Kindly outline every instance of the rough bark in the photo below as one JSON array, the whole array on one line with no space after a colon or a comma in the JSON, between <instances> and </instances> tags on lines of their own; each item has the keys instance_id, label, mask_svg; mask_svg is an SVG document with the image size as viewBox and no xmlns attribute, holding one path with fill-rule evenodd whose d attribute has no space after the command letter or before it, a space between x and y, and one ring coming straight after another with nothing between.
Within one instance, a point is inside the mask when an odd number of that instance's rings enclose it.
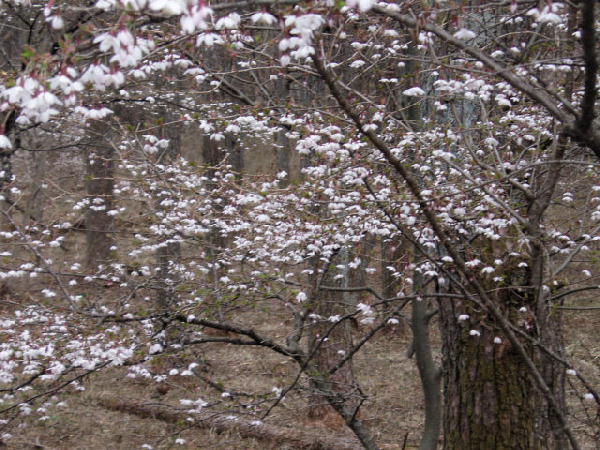
<instances>
[{"instance_id":1,"label":"rough bark","mask_svg":"<svg viewBox=\"0 0 600 450\"><path fill-rule=\"evenodd\" d=\"M540 405L544 404L544 399L537 389L528 369L522 358L505 338L493 321L460 302L447 300L440 302L440 312L443 343L444 427L444 449L481 450L524 449L531 450L547 448L547 436L544 432L545 415ZM463 321L456 320L460 314L468 314L470 318ZM471 335L470 330L477 328L479 336ZM534 351L528 347L532 357Z\"/></svg>"}]
</instances>

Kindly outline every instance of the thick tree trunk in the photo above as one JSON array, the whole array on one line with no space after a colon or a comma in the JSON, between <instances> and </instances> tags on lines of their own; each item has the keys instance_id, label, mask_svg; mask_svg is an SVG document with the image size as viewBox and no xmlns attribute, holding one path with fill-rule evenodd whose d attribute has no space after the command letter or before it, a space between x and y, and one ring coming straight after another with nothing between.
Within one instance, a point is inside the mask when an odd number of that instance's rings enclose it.
<instances>
[{"instance_id":1,"label":"thick tree trunk","mask_svg":"<svg viewBox=\"0 0 600 450\"><path fill-rule=\"evenodd\" d=\"M440 302L440 311L443 342L444 422L444 448L455 450L493 450L548 449L548 418L543 407L545 403L522 359L493 323L471 308L467 308L459 302L449 300ZM458 321L458 315L469 314L469 319ZM471 330L479 332L479 336L471 334Z\"/></svg>"}]
</instances>

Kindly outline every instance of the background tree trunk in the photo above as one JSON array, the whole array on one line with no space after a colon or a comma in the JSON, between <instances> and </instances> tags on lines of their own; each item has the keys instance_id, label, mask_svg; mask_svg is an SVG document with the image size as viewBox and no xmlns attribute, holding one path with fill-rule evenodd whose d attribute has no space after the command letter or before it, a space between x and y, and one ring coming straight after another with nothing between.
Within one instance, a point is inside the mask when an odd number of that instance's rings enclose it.
<instances>
[{"instance_id":1,"label":"background tree trunk","mask_svg":"<svg viewBox=\"0 0 600 450\"><path fill-rule=\"evenodd\" d=\"M114 217L106 213L113 208L114 168L115 152L107 136L108 132L108 124L97 122L91 127L95 135L85 154L86 171L85 186L87 197L90 203L85 212L86 246L85 265L90 270L97 270L99 265L108 263L111 259L111 248L115 242L112 234L114 227Z\"/></svg>"},{"instance_id":2,"label":"background tree trunk","mask_svg":"<svg viewBox=\"0 0 600 450\"><path fill-rule=\"evenodd\" d=\"M338 393L340 400L350 405L358 406L359 394L356 390L356 385L351 360L331 376L326 375L352 346L351 328L351 322L345 321L339 324L330 332L333 322L326 319L336 315L343 316L348 312L348 306L345 301L343 292L322 289L318 285L315 298L310 299L313 303L313 313L321 317L310 327L309 346L309 354L313 354L314 365L318 372L316 376L326 379L330 385L330 389ZM323 420L333 413L334 417L339 417L331 408L325 396L317 392L311 396L308 415L312 419ZM321 282L323 286L334 287L343 287L345 282L343 278L335 279L336 272L335 268L342 256L340 251L329 265L326 273ZM315 273L316 278L321 274ZM313 384L318 392L318 387Z\"/></svg>"},{"instance_id":3,"label":"background tree trunk","mask_svg":"<svg viewBox=\"0 0 600 450\"><path fill-rule=\"evenodd\" d=\"M229 161L234 171L238 172L238 181L244 168L243 167L243 160L240 149L236 140L231 136L227 136L221 145L207 134L202 137L202 158L205 169L205 176L210 180L207 184L208 188L214 187L214 189L218 189L218 181L214 179L217 167ZM223 268L219 260L220 254L227 244L226 239L223 235L221 229L217 226L212 226L206 238L205 253L210 265L210 271L208 283L211 286L210 293L209 304L215 305L215 314L220 320L224 319L227 305L221 295L221 282L220 280L223 275ZM222 211L222 204L214 204L215 211Z\"/></svg>"},{"instance_id":4,"label":"background tree trunk","mask_svg":"<svg viewBox=\"0 0 600 450\"><path fill-rule=\"evenodd\" d=\"M314 391L309 400L309 417L333 428L338 428L345 424L354 432L366 449L376 450L378 447L370 430L359 418L359 411L364 400L364 396L355 378L351 359L331 374L352 346L352 322L345 320L334 325L334 321L328 319L334 316L342 316L348 313L348 305L343 292L324 288L323 287L346 288L349 282L342 277L336 277L336 262L344 259L344 250L340 249L332 258L329 264L324 267L325 275L315 280L315 288L311 296L312 312L319 317L309 329L309 346L307 354L312 358L307 373L311 378L311 384ZM318 264L314 263L315 277L319 277Z\"/></svg>"},{"instance_id":5,"label":"background tree trunk","mask_svg":"<svg viewBox=\"0 0 600 450\"><path fill-rule=\"evenodd\" d=\"M29 190L30 194L26 206L26 212L25 217L27 222L41 222L44 214L44 203L43 188L46 172L48 168L47 156L45 152L41 151L32 151L29 155L29 168L31 175Z\"/></svg>"},{"instance_id":6,"label":"background tree trunk","mask_svg":"<svg viewBox=\"0 0 600 450\"><path fill-rule=\"evenodd\" d=\"M169 241L158 248L156 252L156 257L159 271L158 276L158 282L157 303L160 311L168 311L172 305L176 305L177 295L175 288L180 280L180 278L174 267L181 261L181 246L180 242ZM178 126L170 128L163 132L169 140L169 145L159 157L159 161L168 163L180 156L181 150L181 131ZM163 195L158 195L156 209L168 213L169 208L162 207L162 200L166 197ZM166 116L167 112L162 113Z\"/></svg>"}]
</instances>

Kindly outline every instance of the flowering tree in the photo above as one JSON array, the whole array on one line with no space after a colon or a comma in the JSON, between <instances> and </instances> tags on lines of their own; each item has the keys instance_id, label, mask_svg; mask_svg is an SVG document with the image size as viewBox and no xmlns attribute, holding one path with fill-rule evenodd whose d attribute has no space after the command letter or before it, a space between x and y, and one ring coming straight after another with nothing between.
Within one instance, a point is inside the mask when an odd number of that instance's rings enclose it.
<instances>
[{"instance_id":1,"label":"flowering tree","mask_svg":"<svg viewBox=\"0 0 600 450\"><path fill-rule=\"evenodd\" d=\"M265 417L302 383L311 386L315 415L337 414L366 448L377 448L376 438L358 414L366 397L352 370L352 359L376 333L405 319L402 309L412 303L413 346L426 397L426 419L421 448L438 446L440 376L443 383L445 448L581 448L568 420L564 389L566 372L577 376L584 396L600 404L592 384L570 364L561 331L561 308L569 296L597 289L597 265L591 256L600 237L600 185L596 185L600 138L597 120L597 58L595 1L583 1L578 7L557 3L460 4L457 8L364 0L343 3L288 0L218 3L170 0L102 0L95 2L1 1L10 45L3 49L0 144L3 168L6 262L3 279L40 278L42 299L18 310L8 310L3 321L2 378L7 395L3 412L15 418L90 373L116 365L128 366L131 376L164 377L194 374L194 362L184 369L152 367L156 355L178 355L190 349L218 343L265 348L296 363L298 375L292 384L272 394L266 409L253 405ZM86 195L75 185L46 189L55 202L74 209L72 222L58 214L33 224L22 206L25 186L12 167L19 150L85 148ZM272 336L246 316L258 304L289 313L290 323L283 336ZM87 271L75 255L55 256L82 222L88 231ZM438 371L431 354L427 324L439 315L443 361ZM272 152L275 170L249 175L248 163L260 152ZM202 158L184 155L185 136L191 136ZM200 400L184 400L194 413L210 405ZM111 287L109 298L85 283ZM383 258L384 274L370 259ZM367 327L353 333L353 320Z\"/></svg>"}]
</instances>

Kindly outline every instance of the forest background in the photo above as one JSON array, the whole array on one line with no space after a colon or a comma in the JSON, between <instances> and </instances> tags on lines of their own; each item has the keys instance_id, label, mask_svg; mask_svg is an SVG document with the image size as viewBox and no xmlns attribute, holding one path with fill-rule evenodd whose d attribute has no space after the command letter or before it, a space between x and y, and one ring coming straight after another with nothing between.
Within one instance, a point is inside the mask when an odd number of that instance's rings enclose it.
<instances>
[{"instance_id":1,"label":"forest background","mask_svg":"<svg viewBox=\"0 0 600 450\"><path fill-rule=\"evenodd\" d=\"M600 261L600 124L598 114L598 15L596 2L468 1L411 2L262 0L247 1L159 0L42 1L0 0L0 186L2 193L0 244L0 404L2 445L14 448L305 448L537 449L596 448L600 437L600 348L596 339Z\"/></svg>"}]
</instances>

